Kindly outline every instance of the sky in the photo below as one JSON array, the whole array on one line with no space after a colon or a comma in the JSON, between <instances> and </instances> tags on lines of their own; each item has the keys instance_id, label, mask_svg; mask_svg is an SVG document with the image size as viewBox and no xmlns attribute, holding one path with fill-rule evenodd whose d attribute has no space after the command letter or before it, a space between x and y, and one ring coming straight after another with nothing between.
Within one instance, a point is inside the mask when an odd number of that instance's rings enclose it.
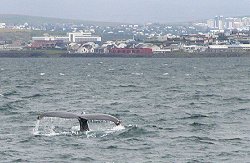
<instances>
[{"instance_id":1,"label":"sky","mask_svg":"<svg viewBox=\"0 0 250 163\"><path fill-rule=\"evenodd\" d=\"M17 14L37 16L61 18L65 18L85 20L107 22L142 23L146 23L150 22L157 23L182 22L186 22L211 18L217 15L232 16L241 16L250 15L250 0L0 0L0 14Z\"/></svg>"}]
</instances>

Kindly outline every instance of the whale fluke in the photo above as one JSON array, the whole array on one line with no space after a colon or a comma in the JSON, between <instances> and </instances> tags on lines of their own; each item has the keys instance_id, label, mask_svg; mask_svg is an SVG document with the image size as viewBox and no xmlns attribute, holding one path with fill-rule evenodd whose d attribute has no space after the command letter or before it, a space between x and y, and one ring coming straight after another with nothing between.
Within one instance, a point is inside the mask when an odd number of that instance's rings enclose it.
<instances>
[{"instance_id":1,"label":"whale fluke","mask_svg":"<svg viewBox=\"0 0 250 163\"><path fill-rule=\"evenodd\" d=\"M43 113L38 116L37 119L42 119L44 117L56 117L68 119L78 119L78 120L80 124L80 131L89 131L89 129L87 121L90 120L105 120L113 122L117 125L118 125L122 122L120 120L113 116L106 114L85 114L79 115L67 112L45 112L47 113Z\"/></svg>"}]
</instances>

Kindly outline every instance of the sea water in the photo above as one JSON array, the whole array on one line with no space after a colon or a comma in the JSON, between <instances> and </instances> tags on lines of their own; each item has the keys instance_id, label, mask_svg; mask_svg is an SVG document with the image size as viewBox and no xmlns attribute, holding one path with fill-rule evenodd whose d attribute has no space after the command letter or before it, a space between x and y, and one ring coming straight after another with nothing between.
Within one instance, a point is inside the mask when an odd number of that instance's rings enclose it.
<instances>
[{"instance_id":1,"label":"sea water","mask_svg":"<svg viewBox=\"0 0 250 163\"><path fill-rule=\"evenodd\" d=\"M123 58L66 58L34 59L30 58L22 59L4 59L0 58L0 120L1 124L0 133L0 162L250 162L250 58L201 58L191 59L185 58L181 59ZM89 122L90 131L80 133L78 121L58 118L45 118L38 121L37 116L41 113L49 111L65 111L78 114L87 113L106 113L117 117L123 122L119 127L110 122L96 121Z\"/></svg>"}]
</instances>

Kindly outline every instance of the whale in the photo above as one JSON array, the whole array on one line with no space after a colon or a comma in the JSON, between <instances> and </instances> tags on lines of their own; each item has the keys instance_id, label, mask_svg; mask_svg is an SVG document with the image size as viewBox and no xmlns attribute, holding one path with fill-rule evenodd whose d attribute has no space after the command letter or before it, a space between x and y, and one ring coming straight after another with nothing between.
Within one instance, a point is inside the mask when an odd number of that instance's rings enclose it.
<instances>
[{"instance_id":1,"label":"whale","mask_svg":"<svg viewBox=\"0 0 250 163\"><path fill-rule=\"evenodd\" d=\"M89 131L88 120L104 120L114 122L115 125L120 125L121 121L117 118L111 115L107 114L80 114L80 115L68 112L46 112L39 115L38 115L37 119L40 120L45 117L55 117L69 119L77 119L79 121L80 125L80 131Z\"/></svg>"}]
</instances>

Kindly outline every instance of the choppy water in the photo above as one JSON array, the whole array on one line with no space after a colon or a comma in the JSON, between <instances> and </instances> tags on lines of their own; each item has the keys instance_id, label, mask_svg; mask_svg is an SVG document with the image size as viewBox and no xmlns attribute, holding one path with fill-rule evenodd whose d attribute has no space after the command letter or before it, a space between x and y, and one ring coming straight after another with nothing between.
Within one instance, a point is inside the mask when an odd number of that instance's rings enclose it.
<instances>
[{"instance_id":1,"label":"choppy water","mask_svg":"<svg viewBox=\"0 0 250 163\"><path fill-rule=\"evenodd\" d=\"M176 59L146 59L79 58L75 59L0 59L0 66L0 152L1 162L105 162L237 162L250 162L250 58L230 58ZM80 133L77 121L57 118L47 118L38 122L36 118L38 114L47 111L67 111L75 113L106 113L116 116L122 120L122 126L114 127L112 123L102 122L91 122L90 127L92 131Z\"/></svg>"}]
</instances>

